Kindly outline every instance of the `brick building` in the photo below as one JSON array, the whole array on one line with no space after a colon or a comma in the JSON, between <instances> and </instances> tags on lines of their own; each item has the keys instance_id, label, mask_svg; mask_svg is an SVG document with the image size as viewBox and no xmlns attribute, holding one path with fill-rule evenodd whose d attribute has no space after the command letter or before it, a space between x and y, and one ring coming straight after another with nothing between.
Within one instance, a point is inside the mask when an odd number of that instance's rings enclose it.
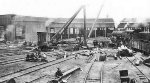
<instances>
[{"instance_id":1,"label":"brick building","mask_svg":"<svg viewBox=\"0 0 150 83\"><path fill-rule=\"evenodd\" d=\"M46 23L49 19L48 18L38 17L25 16L15 15L11 14L13 15L0 15L0 25L1 37L5 34L5 39L8 41L20 40L24 40L33 42L37 42L38 40L38 34L42 35L46 35ZM43 39L40 39L46 41L46 39L44 36ZM43 33L45 32L45 34L41 34ZM3 32L4 34L2 34Z\"/></svg>"},{"instance_id":2,"label":"brick building","mask_svg":"<svg viewBox=\"0 0 150 83\"><path fill-rule=\"evenodd\" d=\"M1 38L3 37L4 39L4 33L5 35L5 39L8 41L20 40L24 40L33 42L37 42L39 41L43 42L50 41L51 37L70 19L68 18L49 18L39 17L23 16L11 14L7 14L9 15L0 15L0 26ZM115 26L114 25L114 20L111 18L101 18L103 19L98 19L93 31L91 35L91 37L105 36L109 35L113 31ZM80 18L76 18L78 19L74 19L72 23L70 24L68 29L63 32L62 38L74 38L78 36L83 36L84 30L83 31L84 20ZM87 36L93 24L95 20L95 19L86 19Z\"/></svg>"},{"instance_id":3,"label":"brick building","mask_svg":"<svg viewBox=\"0 0 150 83\"><path fill-rule=\"evenodd\" d=\"M94 29L91 35L91 37L106 36L110 34L111 34L115 27L114 22L115 21L111 18L101 18L103 19L98 19L96 24L95 25ZM78 18L77 19L73 19L75 20L70 24L68 29L64 31L63 35L62 33L62 38L74 38L78 36L82 36L83 34L84 22L83 24L84 20L85 19ZM69 20L70 19L66 18L57 18L57 19L48 26L47 25L48 30L48 34L49 33L51 37ZM86 19L86 24L87 36L89 32L92 27L93 23L94 23L95 19Z\"/></svg>"}]
</instances>

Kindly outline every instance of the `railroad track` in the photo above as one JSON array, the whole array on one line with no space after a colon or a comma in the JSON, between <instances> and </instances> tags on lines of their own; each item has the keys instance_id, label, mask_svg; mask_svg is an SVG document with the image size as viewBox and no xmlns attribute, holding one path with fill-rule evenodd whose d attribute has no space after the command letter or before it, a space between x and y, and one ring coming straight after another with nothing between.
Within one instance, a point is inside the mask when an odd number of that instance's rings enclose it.
<instances>
[{"instance_id":1,"label":"railroad track","mask_svg":"<svg viewBox=\"0 0 150 83\"><path fill-rule=\"evenodd\" d=\"M48 77L47 82L46 83L48 82L49 83L51 78L51 80L63 81L62 80L68 81L69 79L72 75L72 73L78 70L80 70L80 68L78 67L76 67L69 69L61 71L63 72L63 76L60 78L56 78L54 74L50 75L44 75L37 78L33 79L27 82L30 83L35 83L40 80L42 80L46 77Z\"/></svg>"},{"instance_id":2,"label":"railroad track","mask_svg":"<svg viewBox=\"0 0 150 83\"><path fill-rule=\"evenodd\" d=\"M104 62L95 62L97 63L94 62L90 64L90 67L86 74L84 79L84 83L95 83L100 82L98 83L103 83L103 72ZM101 65L102 66L99 65L100 63ZM94 72L94 76L93 74ZM95 66L95 64L96 64L96 65ZM97 68L98 67L100 68ZM98 74L98 72L99 72L99 73Z\"/></svg>"},{"instance_id":3,"label":"railroad track","mask_svg":"<svg viewBox=\"0 0 150 83\"><path fill-rule=\"evenodd\" d=\"M90 64L90 67L87 72L84 79L84 83L87 83L88 77L91 69L94 63L94 62Z\"/></svg>"},{"instance_id":4,"label":"railroad track","mask_svg":"<svg viewBox=\"0 0 150 83\"><path fill-rule=\"evenodd\" d=\"M6 65L15 63L23 61L25 61L25 58L16 58L18 59L8 60L2 61L1 60L0 65Z\"/></svg>"},{"instance_id":5,"label":"railroad track","mask_svg":"<svg viewBox=\"0 0 150 83\"><path fill-rule=\"evenodd\" d=\"M25 61L25 58L18 58L16 59L7 60L3 61L0 61L0 66L3 65L1 66L6 65L17 63L20 62ZM60 53L58 52L52 52L47 54L50 54L50 56L56 55Z\"/></svg>"},{"instance_id":6,"label":"railroad track","mask_svg":"<svg viewBox=\"0 0 150 83\"><path fill-rule=\"evenodd\" d=\"M88 63L92 61L95 56L94 55L89 57L88 56L87 63Z\"/></svg>"},{"instance_id":7,"label":"railroad track","mask_svg":"<svg viewBox=\"0 0 150 83\"><path fill-rule=\"evenodd\" d=\"M6 82L8 80L12 78L15 78L23 76L29 74L33 72L35 72L42 69L49 67L53 65L55 65L63 62L74 58L74 56L71 56L67 58L66 59L54 60L47 63L42 63L28 68L17 71L6 75L0 77L0 83Z\"/></svg>"},{"instance_id":8,"label":"railroad track","mask_svg":"<svg viewBox=\"0 0 150 83\"><path fill-rule=\"evenodd\" d=\"M137 69L136 74L139 78L142 83L150 83L150 78L149 78L136 66L130 59L126 57L131 64ZM137 59L136 56L135 59Z\"/></svg>"},{"instance_id":9,"label":"railroad track","mask_svg":"<svg viewBox=\"0 0 150 83\"><path fill-rule=\"evenodd\" d=\"M90 66L86 74L84 79L84 83L93 83L95 82L98 83L96 82L103 83L103 69L105 61L97 62L95 62L96 58L96 54L95 57L93 54L93 57L91 61L92 61L90 64ZM99 57L100 57L100 56L99 55Z\"/></svg>"}]
</instances>

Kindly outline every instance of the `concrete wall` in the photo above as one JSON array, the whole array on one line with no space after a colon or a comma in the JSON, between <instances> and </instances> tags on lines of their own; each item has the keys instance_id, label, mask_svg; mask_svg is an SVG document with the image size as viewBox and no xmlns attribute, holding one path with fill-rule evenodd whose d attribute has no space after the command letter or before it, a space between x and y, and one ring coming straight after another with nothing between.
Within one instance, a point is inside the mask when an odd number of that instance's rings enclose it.
<instances>
[{"instance_id":1,"label":"concrete wall","mask_svg":"<svg viewBox=\"0 0 150 83\"><path fill-rule=\"evenodd\" d=\"M45 22L49 19L45 18L36 17L22 16L16 16L14 20L13 21L13 26L14 24L15 28L19 28L17 27L22 28L24 29L24 33L22 33L22 37L23 35L24 37L23 36L24 40L33 42L37 42L38 40L37 32L46 32L46 27ZM17 34L16 35L17 37Z\"/></svg>"},{"instance_id":2,"label":"concrete wall","mask_svg":"<svg viewBox=\"0 0 150 83\"><path fill-rule=\"evenodd\" d=\"M9 41L13 41L15 37L13 36L15 35L14 32L14 28L12 24L12 19L13 19L15 15L13 14L7 14L5 15L0 15L0 37L2 37L6 40Z\"/></svg>"}]
</instances>

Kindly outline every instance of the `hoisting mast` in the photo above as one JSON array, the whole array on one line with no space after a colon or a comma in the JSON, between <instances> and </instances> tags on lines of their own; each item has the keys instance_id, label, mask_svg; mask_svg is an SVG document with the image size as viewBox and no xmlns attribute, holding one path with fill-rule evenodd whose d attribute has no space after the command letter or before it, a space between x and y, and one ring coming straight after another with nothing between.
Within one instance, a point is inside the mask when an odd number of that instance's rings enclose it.
<instances>
[{"instance_id":1,"label":"hoisting mast","mask_svg":"<svg viewBox=\"0 0 150 83\"><path fill-rule=\"evenodd\" d=\"M63 31L67 30L69 26L78 14L83 8L84 16L84 45L86 45L86 15L85 11L86 13L85 6L81 6L75 14L70 18L58 32L52 37L50 41L54 41L54 40L56 37L57 36L62 34L63 32ZM56 42L56 41L55 40L55 42Z\"/></svg>"}]
</instances>

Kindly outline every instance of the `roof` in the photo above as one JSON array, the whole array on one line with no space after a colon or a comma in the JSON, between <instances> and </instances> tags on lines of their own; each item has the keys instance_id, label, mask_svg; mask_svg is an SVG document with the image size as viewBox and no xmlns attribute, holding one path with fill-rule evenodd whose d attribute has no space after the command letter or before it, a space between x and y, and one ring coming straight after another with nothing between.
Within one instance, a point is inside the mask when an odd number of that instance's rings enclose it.
<instances>
[{"instance_id":1,"label":"roof","mask_svg":"<svg viewBox=\"0 0 150 83\"><path fill-rule=\"evenodd\" d=\"M120 23L117 28L124 28L127 23Z\"/></svg>"},{"instance_id":2,"label":"roof","mask_svg":"<svg viewBox=\"0 0 150 83\"><path fill-rule=\"evenodd\" d=\"M98 19L97 22L100 23L106 23L106 22L110 23L114 23L114 20L111 18L100 18L102 19ZM58 18L53 22L58 23L65 23L70 19L68 18ZM82 18L77 18L75 19L74 19L72 23L83 23L84 21L84 19ZM86 19L86 22L89 23L94 23L95 19L91 18L90 19Z\"/></svg>"},{"instance_id":3,"label":"roof","mask_svg":"<svg viewBox=\"0 0 150 83\"><path fill-rule=\"evenodd\" d=\"M28 21L40 22L44 22L48 20L48 18L41 17L37 17L27 16L23 16L17 15L14 17L14 21L25 21L23 22Z\"/></svg>"},{"instance_id":4,"label":"roof","mask_svg":"<svg viewBox=\"0 0 150 83\"><path fill-rule=\"evenodd\" d=\"M115 27L114 23L99 23L95 24L95 27L111 27L109 28L114 27ZM84 24L82 23L72 23L68 26L70 27L79 28L84 26ZM49 26L52 27L59 28L64 26L66 24L64 23L53 23ZM90 23L86 24L86 27L92 27L93 24L92 23L88 24Z\"/></svg>"},{"instance_id":5,"label":"roof","mask_svg":"<svg viewBox=\"0 0 150 83\"><path fill-rule=\"evenodd\" d=\"M113 31L112 34L122 34L126 31Z\"/></svg>"},{"instance_id":6,"label":"roof","mask_svg":"<svg viewBox=\"0 0 150 83\"><path fill-rule=\"evenodd\" d=\"M127 32L131 33L135 30L128 30L124 31Z\"/></svg>"},{"instance_id":7,"label":"roof","mask_svg":"<svg viewBox=\"0 0 150 83\"><path fill-rule=\"evenodd\" d=\"M130 23L126 26L129 27L134 27L134 23Z\"/></svg>"},{"instance_id":8,"label":"roof","mask_svg":"<svg viewBox=\"0 0 150 83\"><path fill-rule=\"evenodd\" d=\"M125 22L125 23L129 22L133 23L137 22L137 18L125 18L120 22Z\"/></svg>"},{"instance_id":9,"label":"roof","mask_svg":"<svg viewBox=\"0 0 150 83\"><path fill-rule=\"evenodd\" d=\"M113 19L105 18L107 19L98 19L98 20L94 27L115 27ZM53 23L52 21L51 25L49 25L49 27L53 27L58 28L63 27L65 24L65 22L66 24L69 19L65 18L60 18L56 19ZM80 19L74 19L74 21L68 26L71 27L75 27L79 28L84 26L84 25L83 21L84 23L84 19L78 18ZM95 20L96 19L87 19L86 22L86 27L90 27L91 28Z\"/></svg>"},{"instance_id":10,"label":"roof","mask_svg":"<svg viewBox=\"0 0 150 83\"><path fill-rule=\"evenodd\" d=\"M90 40L97 40L99 42L105 41L106 42L110 42L111 40L106 37L98 37L94 38L90 38Z\"/></svg>"},{"instance_id":11,"label":"roof","mask_svg":"<svg viewBox=\"0 0 150 83\"><path fill-rule=\"evenodd\" d=\"M2 26L6 26L12 23L13 22L11 22L13 18L15 15L13 14L6 14L4 15L0 15L0 25Z\"/></svg>"},{"instance_id":12,"label":"roof","mask_svg":"<svg viewBox=\"0 0 150 83\"><path fill-rule=\"evenodd\" d=\"M150 32L138 32L141 33L150 34Z\"/></svg>"}]
</instances>

